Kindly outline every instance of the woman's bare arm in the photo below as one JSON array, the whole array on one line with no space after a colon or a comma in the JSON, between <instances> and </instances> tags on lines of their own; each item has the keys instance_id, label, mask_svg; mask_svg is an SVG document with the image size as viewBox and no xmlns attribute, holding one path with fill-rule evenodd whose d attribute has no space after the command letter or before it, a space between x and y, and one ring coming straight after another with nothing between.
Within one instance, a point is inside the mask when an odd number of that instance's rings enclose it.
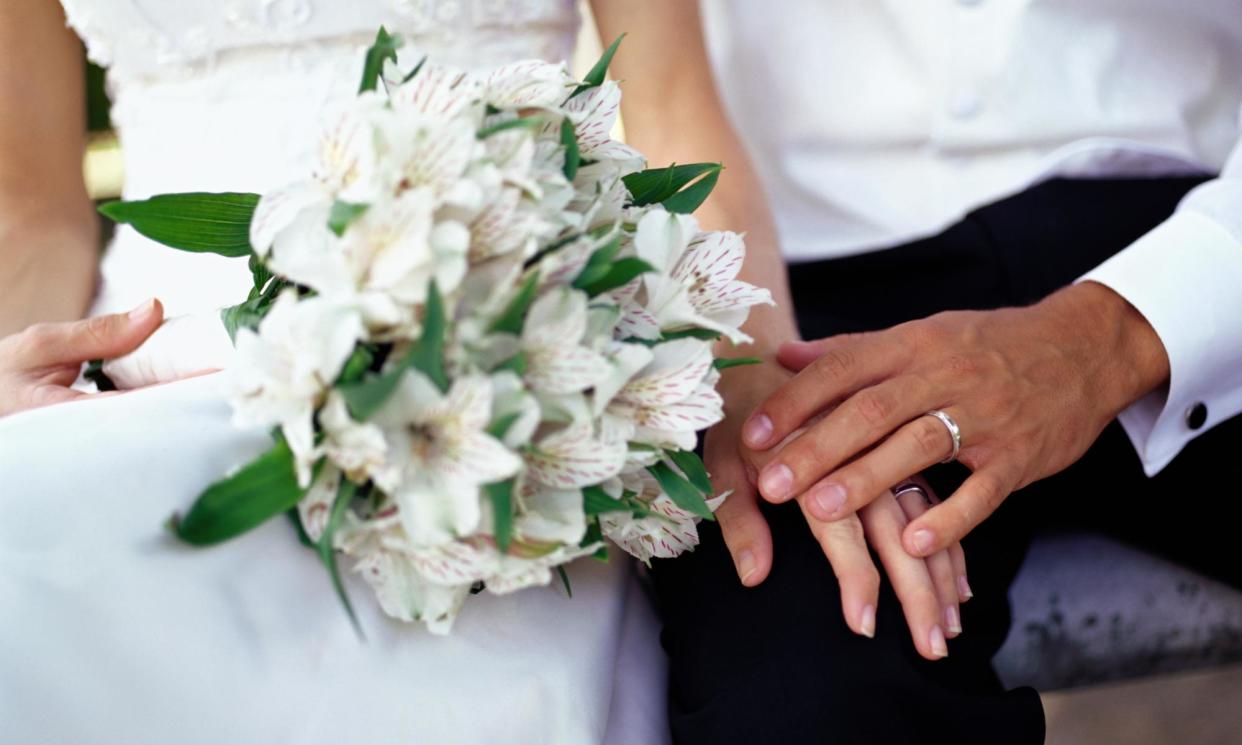
<instances>
[{"instance_id":1,"label":"woman's bare arm","mask_svg":"<svg viewBox=\"0 0 1242 745\"><path fill-rule=\"evenodd\" d=\"M85 133L84 90L82 53L76 36L68 29L59 3L52 0L5 0L0 3L0 338L36 322L79 319L88 307L94 288L98 258L98 225L81 176Z\"/></svg>"},{"instance_id":2,"label":"woman's bare arm","mask_svg":"<svg viewBox=\"0 0 1242 745\"><path fill-rule=\"evenodd\" d=\"M691 0L594 0L593 9L602 40L606 44L622 33L629 33L610 69L616 79L634 82L625 86L622 109L628 142L646 154L652 166L709 161L725 164L716 190L696 215L707 228L746 232L747 258L740 278L771 291L777 307L755 307L743 329L756 340L754 347L729 354L774 352L779 343L796 336L785 270L768 206L745 149L730 124L717 93L702 36L698 3Z\"/></svg>"}]
</instances>

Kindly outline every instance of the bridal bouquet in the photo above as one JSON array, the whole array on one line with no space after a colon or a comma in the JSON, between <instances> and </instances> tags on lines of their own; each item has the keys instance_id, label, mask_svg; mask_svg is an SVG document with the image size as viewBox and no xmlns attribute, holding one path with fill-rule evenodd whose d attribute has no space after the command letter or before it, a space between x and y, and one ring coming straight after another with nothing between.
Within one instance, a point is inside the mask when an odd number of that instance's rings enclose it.
<instances>
[{"instance_id":1,"label":"bridal bouquet","mask_svg":"<svg viewBox=\"0 0 1242 745\"><path fill-rule=\"evenodd\" d=\"M713 341L723 336L737 342L750 305L771 302L768 292L737 280L745 249L739 234L700 231L691 214L711 192L721 167L713 163L646 169L641 153L611 138L621 93L605 76L616 42L582 82L571 79L564 66L529 60L477 75L423 61L406 70L397 59L400 40L381 30L367 56L359 94L328 119L305 179L265 194L173 194L103 206L103 213L170 247L248 259L254 282L247 300L221 313L236 346L231 402L238 425L272 427L275 444L268 452L206 489L189 510L169 523L177 536L193 544L217 544L285 512L292 516L303 540L318 552L348 610L337 567L339 553L369 582L386 614L445 634L471 592L505 593L549 582L562 565L586 554L606 558L605 538L641 560L674 556L697 545L696 523L720 502L694 449L698 432L723 418L717 370L753 360L713 358Z\"/></svg>"}]
</instances>

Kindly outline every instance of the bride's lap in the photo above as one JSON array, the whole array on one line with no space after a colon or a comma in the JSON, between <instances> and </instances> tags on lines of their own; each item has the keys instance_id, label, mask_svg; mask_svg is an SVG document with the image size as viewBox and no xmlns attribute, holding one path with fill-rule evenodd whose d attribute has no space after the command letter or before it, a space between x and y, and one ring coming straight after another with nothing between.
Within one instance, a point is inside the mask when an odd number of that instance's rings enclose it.
<instances>
[{"instance_id":1,"label":"bride's lap","mask_svg":"<svg viewBox=\"0 0 1242 745\"><path fill-rule=\"evenodd\" d=\"M503 597L483 594L470 599L452 635L444 639L383 617L362 580L346 578L368 640L356 639L314 554L298 543L288 522L280 518L224 546L202 550L178 544L161 527L172 511L185 509L205 485L264 449L271 442L263 431L242 432L232 427L214 375L129 394L41 409L0 420L0 717L13 741L148 742L481 742L488 739L571 743L600 741L610 710L662 715L663 660L658 657L654 624L625 562L579 561L569 568L574 598L551 586ZM639 740L610 731L610 743L649 742L647 732ZM625 680L614 701L614 670Z\"/></svg>"}]
</instances>

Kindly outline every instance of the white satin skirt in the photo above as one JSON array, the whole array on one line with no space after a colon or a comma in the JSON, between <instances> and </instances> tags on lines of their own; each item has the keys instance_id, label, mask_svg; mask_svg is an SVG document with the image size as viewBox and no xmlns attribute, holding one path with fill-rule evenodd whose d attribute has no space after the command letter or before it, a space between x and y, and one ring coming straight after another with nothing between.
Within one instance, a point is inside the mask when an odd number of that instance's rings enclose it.
<instances>
[{"instance_id":1,"label":"white satin skirt","mask_svg":"<svg viewBox=\"0 0 1242 745\"><path fill-rule=\"evenodd\" d=\"M345 579L368 639L356 638L316 556L297 541L290 523L282 517L226 545L203 549L178 544L161 526L174 511L184 511L206 485L269 446L267 434L236 430L218 390L221 376L207 376L126 394L54 406L0 419L0 740L14 743L124 745L283 743L452 744L504 743L646 745L666 743L665 668L656 621L630 562L617 555L607 566L588 559L569 566L573 598L555 586L499 597L485 593L469 599L449 638L385 618L364 582L351 575Z\"/></svg>"}]
</instances>

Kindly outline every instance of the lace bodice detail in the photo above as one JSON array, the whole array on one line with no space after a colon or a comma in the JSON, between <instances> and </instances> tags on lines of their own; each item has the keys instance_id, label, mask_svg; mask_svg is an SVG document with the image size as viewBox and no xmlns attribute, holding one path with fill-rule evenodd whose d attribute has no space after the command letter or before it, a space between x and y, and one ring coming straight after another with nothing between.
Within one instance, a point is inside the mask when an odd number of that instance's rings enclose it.
<instances>
[{"instance_id":1,"label":"lace bodice detail","mask_svg":"<svg viewBox=\"0 0 1242 745\"><path fill-rule=\"evenodd\" d=\"M355 95L365 51L381 24L407 40L400 57L405 64L425 55L442 64L479 70L523 59L567 60L572 51L579 23L576 0L63 0L70 25L82 36L92 59L107 67L113 122L121 139L125 172L124 195L131 200L176 191L266 191L304 176L312 160L319 123L336 104ZM245 297L248 278L244 263L209 255L191 255L155 245L123 225L103 258L101 291L94 312L123 309L153 295L163 300L170 316L228 306Z\"/></svg>"},{"instance_id":2,"label":"lace bodice detail","mask_svg":"<svg viewBox=\"0 0 1242 745\"><path fill-rule=\"evenodd\" d=\"M554 59L568 55L578 20L574 0L62 0L70 24L83 39L92 60L109 69L113 83L137 78L190 74L233 51L252 47L301 46L316 42L331 42L354 37L368 40L382 24L450 61L467 66L532 56Z\"/></svg>"}]
</instances>

